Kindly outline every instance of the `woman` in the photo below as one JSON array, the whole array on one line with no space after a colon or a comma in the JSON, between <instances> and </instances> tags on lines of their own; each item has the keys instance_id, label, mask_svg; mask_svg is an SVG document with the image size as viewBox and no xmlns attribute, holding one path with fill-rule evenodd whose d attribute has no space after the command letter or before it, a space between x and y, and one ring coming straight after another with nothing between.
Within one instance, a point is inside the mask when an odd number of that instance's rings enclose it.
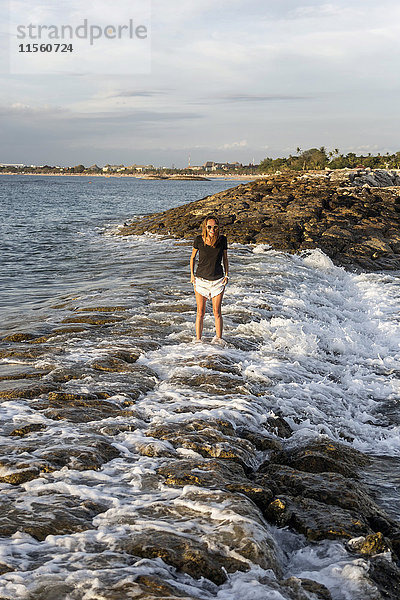
<instances>
[{"instance_id":1,"label":"woman","mask_svg":"<svg viewBox=\"0 0 400 600\"><path fill-rule=\"evenodd\" d=\"M203 221L201 227L201 234L195 238L190 260L191 278L194 288L197 305L196 328L196 342L201 340L206 303L206 299L211 299L215 321L216 335L212 342L222 343L223 321L221 311L222 300L225 288L229 278L228 276L227 239L220 231L218 218L214 216L208 216ZM199 252L199 261L195 276L194 271L195 257Z\"/></svg>"}]
</instances>

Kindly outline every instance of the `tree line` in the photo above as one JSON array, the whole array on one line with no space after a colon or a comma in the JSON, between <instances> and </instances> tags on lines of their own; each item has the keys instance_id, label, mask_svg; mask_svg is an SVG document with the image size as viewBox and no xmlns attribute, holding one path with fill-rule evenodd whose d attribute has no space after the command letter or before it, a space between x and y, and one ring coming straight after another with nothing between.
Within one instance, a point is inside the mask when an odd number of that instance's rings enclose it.
<instances>
[{"instance_id":1,"label":"tree line","mask_svg":"<svg viewBox=\"0 0 400 600\"><path fill-rule=\"evenodd\" d=\"M337 149L328 152L326 148L323 146L319 148L313 148L303 151L298 147L295 155L275 159L268 157L261 161L259 168L260 173L288 170L302 171L303 170L311 170L353 168L390 169L400 169L400 151L390 155L390 153L373 155L369 153L366 155L357 155L350 151L347 155L343 154Z\"/></svg>"}]
</instances>

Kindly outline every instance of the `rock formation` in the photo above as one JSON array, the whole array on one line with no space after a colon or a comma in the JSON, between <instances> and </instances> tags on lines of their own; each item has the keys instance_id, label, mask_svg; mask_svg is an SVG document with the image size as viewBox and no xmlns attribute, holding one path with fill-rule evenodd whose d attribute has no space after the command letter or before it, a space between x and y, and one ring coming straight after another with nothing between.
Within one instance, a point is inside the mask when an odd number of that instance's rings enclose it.
<instances>
[{"instance_id":1,"label":"rock formation","mask_svg":"<svg viewBox=\"0 0 400 600\"><path fill-rule=\"evenodd\" d=\"M320 248L337 264L350 268L357 267L367 270L396 270L400 268L400 176L395 172L383 171L341 170L337 171L275 174L163 212L144 216L121 228L120 235L141 234L147 232L191 239L198 233L200 224L204 217L211 213L218 214L229 242L269 244L273 249L295 253L314 248Z\"/></svg>"}]
</instances>

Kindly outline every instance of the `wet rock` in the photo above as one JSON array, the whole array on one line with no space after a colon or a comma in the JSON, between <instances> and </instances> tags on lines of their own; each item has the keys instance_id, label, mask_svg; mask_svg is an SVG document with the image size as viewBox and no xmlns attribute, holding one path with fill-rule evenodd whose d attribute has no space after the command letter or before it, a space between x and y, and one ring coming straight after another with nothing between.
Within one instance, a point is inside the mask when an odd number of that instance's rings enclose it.
<instances>
[{"instance_id":1,"label":"wet rock","mask_svg":"<svg viewBox=\"0 0 400 600\"><path fill-rule=\"evenodd\" d=\"M88 423L94 421L98 421L107 418L103 411L94 409L77 410L65 409L49 409L44 412L44 416L49 419L56 421L68 421L72 423ZM107 416L117 416L117 411L110 411Z\"/></svg>"},{"instance_id":2,"label":"wet rock","mask_svg":"<svg viewBox=\"0 0 400 600\"><path fill-rule=\"evenodd\" d=\"M128 582L120 582L110 587L106 587L102 586L101 592L102 600L157 600L161 599L170 600L197 600L199 599L188 595L169 583L165 582L160 576L151 574L147 575L139 575L136 579L134 583Z\"/></svg>"},{"instance_id":3,"label":"wet rock","mask_svg":"<svg viewBox=\"0 0 400 600\"><path fill-rule=\"evenodd\" d=\"M377 527L382 528L388 533L394 525L390 518L371 498L368 490L360 484L337 473L309 473L297 470L290 467L271 464L265 464L262 468L252 479L261 486L268 486L276 496L282 495L289 495L296 499L302 497L310 498L331 506L337 506L343 509L353 511L365 518L373 529Z\"/></svg>"},{"instance_id":4,"label":"wet rock","mask_svg":"<svg viewBox=\"0 0 400 600\"><path fill-rule=\"evenodd\" d=\"M280 495L268 507L264 514L268 520L281 527L288 526L302 534L310 541L317 541L325 539L350 539L354 537L369 535L373 532L365 519L354 511L347 510L334 506L330 506L309 498L295 497Z\"/></svg>"},{"instance_id":5,"label":"wet rock","mask_svg":"<svg viewBox=\"0 0 400 600\"><path fill-rule=\"evenodd\" d=\"M159 502L153 503L151 507L138 508L139 517L142 524L149 518L154 521L173 523L180 536L187 537L206 544L208 548L222 556L234 556L248 567L250 563L256 564L265 569L273 569L279 575L281 571L277 560L275 542L266 528L260 513L253 503L241 495L217 490L186 489L173 503ZM118 523L136 523L138 516L128 516L128 520L123 516L119 518ZM147 534L156 540L153 528L147 528ZM223 513L214 510L216 506L223 506ZM140 528L139 533L144 533L145 524Z\"/></svg>"},{"instance_id":6,"label":"wet rock","mask_svg":"<svg viewBox=\"0 0 400 600\"><path fill-rule=\"evenodd\" d=\"M127 363L131 364L136 362L140 356L142 352L138 349L137 351L119 349L117 350L113 349L113 350L112 354L113 358L118 359Z\"/></svg>"},{"instance_id":7,"label":"wet rock","mask_svg":"<svg viewBox=\"0 0 400 600\"><path fill-rule=\"evenodd\" d=\"M143 442L138 443L135 445L136 449L142 456L155 457L174 457L178 454L170 444L157 441L145 443Z\"/></svg>"},{"instance_id":8,"label":"wet rock","mask_svg":"<svg viewBox=\"0 0 400 600\"><path fill-rule=\"evenodd\" d=\"M215 395L240 394L248 394L249 390L246 386L243 378L238 376L212 373L205 373L190 375L181 374L170 377L168 383L174 386L178 386L187 387L201 390L201 391Z\"/></svg>"},{"instance_id":9,"label":"wet rock","mask_svg":"<svg viewBox=\"0 0 400 600\"><path fill-rule=\"evenodd\" d=\"M279 441L278 441L272 437L268 437L259 433L250 430L243 427L238 427L235 432L237 437L248 440L257 450L262 451L274 450L276 452L281 451L282 447Z\"/></svg>"},{"instance_id":10,"label":"wet rock","mask_svg":"<svg viewBox=\"0 0 400 600\"><path fill-rule=\"evenodd\" d=\"M74 310L77 312L105 312L109 313L125 311L127 310L127 307L123 306L101 306L99 307L85 307L75 308Z\"/></svg>"},{"instance_id":11,"label":"wet rock","mask_svg":"<svg viewBox=\"0 0 400 600\"><path fill-rule=\"evenodd\" d=\"M369 556L372 556L386 552L390 552L392 549L390 543L386 540L381 532L378 532L365 537L354 538L348 542L347 547L353 552Z\"/></svg>"},{"instance_id":12,"label":"wet rock","mask_svg":"<svg viewBox=\"0 0 400 600\"><path fill-rule=\"evenodd\" d=\"M88 315L84 316L78 316L68 317L63 319L62 323L85 323L91 325L104 325L116 323L120 321L124 320L123 317L115 316L103 316Z\"/></svg>"},{"instance_id":13,"label":"wet rock","mask_svg":"<svg viewBox=\"0 0 400 600\"><path fill-rule=\"evenodd\" d=\"M72 368L70 367L59 367L53 370L50 374L49 379L56 383L65 383L72 380L78 380L88 376L89 374L88 369L82 368L77 366Z\"/></svg>"},{"instance_id":14,"label":"wet rock","mask_svg":"<svg viewBox=\"0 0 400 600\"><path fill-rule=\"evenodd\" d=\"M6 400L10 400L14 398L32 399L44 395L57 387L50 383L37 382L35 383L28 379L29 380L4 381L0 381L0 399Z\"/></svg>"},{"instance_id":15,"label":"wet rock","mask_svg":"<svg viewBox=\"0 0 400 600\"><path fill-rule=\"evenodd\" d=\"M169 599L174 598L178 598L186 600L190 600L190 598L180 590L174 586L164 581L159 577L155 575L139 575L136 580L136 584L140 584L141 590L147 594L152 593L155 598L164 597Z\"/></svg>"},{"instance_id":16,"label":"wet rock","mask_svg":"<svg viewBox=\"0 0 400 600\"><path fill-rule=\"evenodd\" d=\"M400 597L400 570L397 565L381 556L378 556L370 558L368 576L376 586L380 594L377 598L377 600L398 600Z\"/></svg>"},{"instance_id":17,"label":"wet rock","mask_svg":"<svg viewBox=\"0 0 400 600\"><path fill-rule=\"evenodd\" d=\"M40 470L35 467L25 468L21 465L20 469L17 465L17 469L5 475L0 475L0 482L7 483L13 485L19 485L35 479L40 476ZM4 469L3 461L0 460L1 465Z\"/></svg>"},{"instance_id":18,"label":"wet rock","mask_svg":"<svg viewBox=\"0 0 400 600\"><path fill-rule=\"evenodd\" d=\"M47 375L50 371L50 369L36 369L28 365L14 364L7 363L9 364L2 364L0 368L0 381L9 380L34 379L39 379Z\"/></svg>"},{"instance_id":19,"label":"wet rock","mask_svg":"<svg viewBox=\"0 0 400 600\"><path fill-rule=\"evenodd\" d=\"M23 349L19 348L17 349L6 349L0 350L0 359L7 358L21 359L23 360L36 359L44 355L44 349L40 348L35 348Z\"/></svg>"},{"instance_id":20,"label":"wet rock","mask_svg":"<svg viewBox=\"0 0 400 600\"><path fill-rule=\"evenodd\" d=\"M73 423L88 423L94 421L98 421L112 417L127 417L135 415L131 410L121 408L112 403L98 400L94 402L91 406L74 407L72 406L68 407L60 406L52 408L46 408L50 405L43 405L35 407L38 410L44 410L44 417L54 420L62 420L69 421Z\"/></svg>"},{"instance_id":21,"label":"wet rock","mask_svg":"<svg viewBox=\"0 0 400 600\"><path fill-rule=\"evenodd\" d=\"M189 433L212 429L219 431L226 436L235 436L235 430L232 424L228 421L221 419L193 419L189 420L186 420L181 423L168 423L160 425L152 425L145 434L160 439L167 439L175 437L181 433Z\"/></svg>"},{"instance_id":22,"label":"wet rock","mask_svg":"<svg viewBox=\"0 0 400 600\"><path fill-rule=\"evenodd\" d=\"M58 391L54 392L50 392L48 395L48 402L50 406L60 406L62 402L62 406L85 406L102 405L103 403L98 399L97 395L89 393L81 392L77 392Z\"/></svg>"},{"instance_id":23,"label":"wet rock","mask_svg":"<svg viewBox=\"0 0 400 600\"><path fill-rule=\"evenodd\" d=\"M102 426L99 431L104 435L111 436L116 436L120 434L120 433L131 432L135 431L139 425L132 423L116 423L118 424L113 424Z\"/></svg>"},{"instance_id":24,"label":"wet rock","mask_svg":"<svg viewBox=\"0 0 400 600\"><path fill-rule=\"evenodd\" d=\"M2 575L9 572L12 572L16 569L10 566L4 563L0 563L0 575Z\"/></svg>"},{"instance_id":25,"label":"wet rock","mask_svg":"<svg viewBox=\"0 0 400 600\"><path fill-rule=\"evenodd\" d=\"M69 444L66 440L62 446L54 446L41 450L35 451L35 456L39 459L48 463L55 469L60 469L64 467L80 471L89 470L99 470L103 464L112 460L120 456L120 452L111 444L105 440L93 435L92 437L86 439L72 440Z\"/></svg>"},{"instance_id":26,"label":"wet rock","mask_svg":"<svg viewBox=\"0 0 400 600\"><path fill-rule=\"evenodd\" d=\"M4 337L2 341L9 342L21 342L28 341L38 337L31 333L25 333L19 332L17 333L11 334Z\"/></svg>"},{"instance_id":27,"label":"wet rock","mask_svg":"<svg viewBox=\"0 0 400 600\"><path fill-rule=\"evenodd\" d=\"M183 459L168 463L168 464L159 468L156 473L165 477L165 484L176 487L183 487L186 485L195 485L201 487L212 489L216 489L239 493L248 497L258 506L263 510L267 509L273 497L271 490L266 486L262 486L248 479L242 467L235 462L228 460L221 461L215 460L208 460L200 461Z\"/></svg>"},{"instance_id":28,"label":"wet rock","mask_svg":"<svg viewBox=\"0 0 400 600\"><path fill-rule=\"evenodd\" d=\"M371 459L362 453L344 444L327 439L319 438L310 442L303 446L293 448L274 455L271 459L275 463L288 465L298 470L314 473L331 472L336 472L348 477L357 478L357 473L360 467L364 467L370 463Z\"/></svg>"},{"instance_id":29,"label":"wet rock","mask_svg":"<svg viewBox=\"0 0 400 600\"><path fill-rule=\"evenodd\" d=\"M47 427L45 424L41 423L31 423L24 426L17 428L12 431L11 430L10 436L14 436L23 437L29 434L29 433L41 431L45 430Z\"/></svg>"},{"instance_id":30,"label":"wet rock","mask_svg":"<svg viewBox=\"0 0 400 600\"><path fill-rule=\"evenodd\" d=\"M266 430L281 438L290 438L293 432L291 428L287 422L283 417L279 416L270 416L264 424Z\"/></svg>"},{"instance_id":31,"label":"wet rock","mask_svg":"<svg viewBox=\"0 0 400 600\"><path fill-rule=\"evenodd\" d=\"M91 368L101 371L112 372L125 372L130 370L129 363L123 360L117 358L109 357L107 358L99 359L90 364Z\"/></svg>"},{"instance_id":32,"label":"wet rock","mask_svg":"<svg viewBox=\"0 0 400 600\"><path fill-rule=\"evenodd\" d=\"M183 448L190 449L205 457L210 457L222 459L230 459L235 461L242 465L245 469L252 468L255 458L255 449L252 443L246 440L237 438L230 435L225 435L217 429L212 428L212 422L207 426L207 420L197 420L180 423L175 423L157 427L150 428L145 434L149 436L170 441L175 448Z\"/></svg>"},{"instance_id":33,"label":"wet rock","mask_svg":"<svg viewBox=\"0 0 400 600\"><path fill-rule=\"evenodd\" d=\"M89 330L89 328L77 326L71 326L69 327L65 327L57 328L52 331L52 336L62 335L66 334L67 335L72 334L83 333Z\"/></svg>"},{"instance_id":34,"label":"wet rock","mask_svg":"<svg viewBox=\"0 0 400 600\"><path fill-rule=\"evenodd\" d=\"M49 535L64 535L83 531L92 528L92 520L94 516L104 511L106 507L88 500L82 501L74 497L59 495L45 495L30 502L30 510L21 508L7 501L0 503L0 536L9 537L18 531L27 533L42 542Z\"/></svg>"},{"instance_id":35,"label":"wet rock","mask_svg":"<svg viewBox=\"0 0 400 600\"><path fill-rule=\"evenodd\" d=\"M204 577L218 585L222 585L227 579L226 572L231 573L239 570L244 571L249 570L249 565L237 559L211 551L204 542L200 542L189 537L158 531L157 536L146 533L136 533L123 544L123 550L132 555L145 558L160 558L166 563L196 579Z\"/></svg>"},{"instance_id":36,"label":"wet rock","mask_svg":"<svg viewBox=\"0 0 400 600\"><path fill-rule=\"evenodd\" d=\"M287 593L290 600L309 600L310 597L316 600L332 600L332 597L328 589L324 585L312 580L303 578L291 577L280 582L281 590L286 596Z\"/></svg>"},{"instance_id":37,"label":"wet rock","mask_svg":"<svg viewBox=\"0 0 400 600\"><path fill-rule=\"evenodd\" d=\"M221 356L212 357L211 355L207 357L203 358L199 361L185 361L185 364L189 366L193 364L208 369L218 372L240 375L241 374L241 370L238 364L233 360L227 357Z\"/></svg>"}]
</instances>

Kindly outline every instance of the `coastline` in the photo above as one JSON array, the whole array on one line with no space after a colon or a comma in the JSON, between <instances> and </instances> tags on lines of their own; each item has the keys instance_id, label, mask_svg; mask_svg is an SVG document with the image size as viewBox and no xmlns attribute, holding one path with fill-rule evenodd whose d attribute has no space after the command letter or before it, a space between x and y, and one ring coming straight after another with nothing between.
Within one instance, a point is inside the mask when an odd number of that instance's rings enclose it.
<instances>
[{"instance_id":1,"label":"coastline","mask_svg":"<svg viewBox=\"0 0 400 600\"><path fill-rule=\"evenodd\" d=\"M210 176L201 176L201 180L196 176L183 176L179 178L175 176L167 177L147 177L140 174L98 174L76 173L25 173L5 172L1 172L0 175L9 175L40 176L70 177L99 178L131 178L156 181L157 179L165 181L194 181L199 180L203 181L208 180L235 180L242 181L264 179L272 174L244 175L226 175L218 174Z\"/></svg>"}]
</instances>

